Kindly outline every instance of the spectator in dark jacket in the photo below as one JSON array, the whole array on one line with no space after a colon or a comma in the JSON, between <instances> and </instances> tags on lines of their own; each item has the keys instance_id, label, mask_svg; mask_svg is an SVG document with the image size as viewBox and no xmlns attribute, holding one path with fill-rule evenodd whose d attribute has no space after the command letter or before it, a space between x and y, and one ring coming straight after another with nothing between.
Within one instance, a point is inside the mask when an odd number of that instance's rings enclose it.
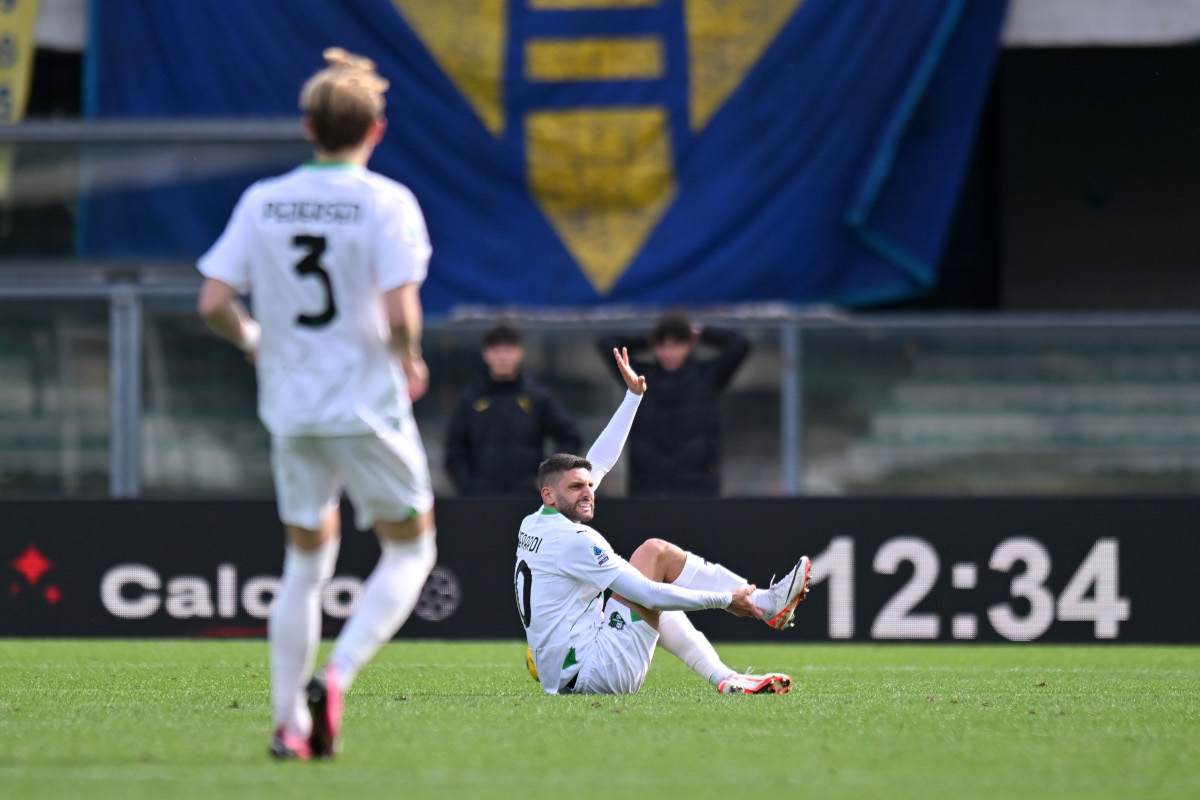
<instances>
[{"instance_id":1,"label":"spectator in dark jacket","mask_svg":"<svg viewBox=\"0 0 1200 800\"><path fill-rule=\"evenodd\" d=\"M526 495L535 490L538 465L547 455L544 449L545 439L552 438L557 443L553 452L578 452L582 444L579 429L562 404L543 386L521 371L524 353L518 331L509 325L499 325L484 333L481 356L486 367L462 392L448 427L445 458L446 471L461 495Z\"/></svg>"},{"instance_id":2,"label":"spectator in dark jacket","mask_svg":"<svg viewBox=\"0 0 1200 800\"><path fill-rule=\"evenodd\" d=\"M601 338L597 344L608 364L612 348L628 348L633 371L646 376L649 386L629 434L629 469L628 492L631 496L663 496L672 495L715 496L719 495L720 439L718 395L726 389L751 349L748 339L736 332L711 326L695 330L687 318L676 313L663 316L647 336L612 335ZM716 357L699 359L694 351L698 344L716 349ZM637 356L652 350L654 362Z\"/></svg>"}]
</instances>

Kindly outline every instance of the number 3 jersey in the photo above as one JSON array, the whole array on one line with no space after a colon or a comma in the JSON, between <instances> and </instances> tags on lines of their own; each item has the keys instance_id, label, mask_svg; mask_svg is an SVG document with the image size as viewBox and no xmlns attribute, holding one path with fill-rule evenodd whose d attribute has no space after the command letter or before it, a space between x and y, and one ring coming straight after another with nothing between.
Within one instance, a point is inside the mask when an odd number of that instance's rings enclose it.
<instances>
[{"instance_id":1,"label":"number 3 jersey","mask_svg":"<svg viewBox=\"0 0 1200 800\"><path fill-rule=\"evenodd\" d=\"M424 219L414 195L403 185L357 165L341 162L306 164L280 176L254 183L241 197L224 232L197 264L201 274L228 284L241 294L253 294L253 315L263 328L257 359L260 419L273 435L349 435L394 428L411 413L404 377L388 350L389 331L382 295L392 288L424 281L431 250Z\"/></svg>"},{"instance_id":2,"label":"number 3 jersey","mask_svg":"<svg viewBox=\"0 0 1200 800\"><path fill-rule=\"evenodd\" d=\"M519 610L539 677L546 691L553 694L577 672L585 650L595 637L595 631L603 622L603 600L600 595L615 579L624 560L614 552L603 536L588 525L572 522L554 509L543 506L540 511L525 518L520 527L514 585Z\"/></svg>"}]
</instances>

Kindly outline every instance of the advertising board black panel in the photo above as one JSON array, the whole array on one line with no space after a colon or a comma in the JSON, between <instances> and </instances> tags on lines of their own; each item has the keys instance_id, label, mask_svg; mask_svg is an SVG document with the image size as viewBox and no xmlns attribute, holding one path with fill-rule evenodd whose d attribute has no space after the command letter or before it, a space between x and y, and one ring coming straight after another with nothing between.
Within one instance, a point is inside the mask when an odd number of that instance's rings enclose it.
<instances>
[{"instance_id":1,"label":"advertising board black panel","mask_svg":"<svg viewBox=\"0 0 1200 800\"><path fill-rule=\"evenodd\" d=\"M1185 498L958 498L882 499L600 500L594 524L624 556L649 537L661 537L729 567L761 586L788 570L802 552L813 557L813 586L792 630L782 635L797 641L855 640L1200 642L1200 625L1192 611L1198 592L1190 572L1200 559L1200 500ZM12 501L0 503L0 574L3 578L0 636L262 636L282 561L282 532L272 503L259 501ZM515 537L522 518L537 508L530 501L443 500L438 503L439 562L400 637L517 638L523 633L514 598ZM323 599L326 636L339 630L379 553L372 535L353 531L347 508L339 567ZM720 612L694 613L695 625L715 639L779 641L779 632Z\"/></svg>"}]
</instances>

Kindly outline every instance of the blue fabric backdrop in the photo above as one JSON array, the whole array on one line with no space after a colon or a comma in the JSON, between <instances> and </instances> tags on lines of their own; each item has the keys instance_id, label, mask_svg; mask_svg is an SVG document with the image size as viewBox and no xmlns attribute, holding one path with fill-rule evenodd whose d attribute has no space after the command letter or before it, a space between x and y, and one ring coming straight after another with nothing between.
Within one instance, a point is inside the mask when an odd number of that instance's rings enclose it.
<instances>
[{"instance_id":1,"label":"blue fabric backdrop","mask_svg":"<svg viewBox=\"0 0 1200 800\"><path fill-rule=\"evenodd\" d=\"M372 57L389 80L389 131L371 166L411 186L425 211L436 251L423 297L434 314L461 304L556 306L701 304L772 300L856 304L906 297L932 287L993 68L1006 0L702 0L661 0L636 7L570 10L543 0L224 0L220 3L94 0L87 109L93 117L295 115L299 87L321 65L320 50L334 44ZM251 171L190 183L99 192L89 200L79 237L85 255L195 257L218 235L239 192L254 175ZM540 44L581 38L650 42L656 56L640 75L590 77L539 70L530 54ZM477 37L480 24L499 26L498 58ZM703 29L714 13L728 15L728 24ZM753 24L775 25L756 45Z\"/></svg>"}]
</instances>

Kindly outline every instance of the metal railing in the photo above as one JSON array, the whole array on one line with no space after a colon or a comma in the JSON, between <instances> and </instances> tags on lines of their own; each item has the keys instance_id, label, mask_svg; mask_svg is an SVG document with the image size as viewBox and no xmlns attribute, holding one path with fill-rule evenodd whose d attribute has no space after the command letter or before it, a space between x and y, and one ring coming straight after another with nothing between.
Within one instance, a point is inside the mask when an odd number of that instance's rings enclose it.
<instances>
[{"instance_id":1,"label":"metal railing","mask_svg":"<svg viewBox=\"0 0 1200 800\"><path fill-rule=\"evenodd\" d=\"M725 437L735 479L756 468L760 477L733 481L731 492L793 495L832 491L910 491L862 477L829 478L829 464L876 459L868 473L888 474L887 459L903 464L923 460L948 463L941 478L927 475L916 489L954 491L954 464L968 458L1042 463L1057 450L1094 461L1102 455L1110 470L1146 473L1144 465L1157 459L1162 470L1200 485L1200 436L1192 437L1190 415L1200 413L1200 314L853 314L775 306L707 309L696 317L752 333L758 343L749 364L760 366L738 376L726 421L754 438L757 450L740 449L736 431ZM194 301L201 278L190 266L97 263L0 269L0 310L20 302L100 301L107 309L110 444L108 494L121 498L142 496L146 303L168 303L180 319L195 323ZM589 344L601 332L649 327L654 311L583 309L515 313L478 309L427 321L427 348L448 354L451 384L464 380L480 334L499 315L515 321L525 331L541 379L552 386L577 383L575 412L601 426L614 392L599 368L592 377L578 362L595 356ZM1128 384L1140 381L1141 407L1114 410L1116 422L1100 422L1101 438L1091 442L1079 431L1083 411L1069 406L1066 387L1087 371L1089 384L1100 386L1094 403L1131 394ZM906 397L985 397L987 409L903 407ZM449 386L439 399L429 401L421 427L436 440L450 409L445 408L456 386ZM1044 431L1046 443L997 441L997 414L1015 423L1000 427ZM775 404L778 410L749 420L737 410L752 397ZM1035 426L1020 416L1032 401L1045 417ZM1022 394L1022 408L1000 408L1004 392ZM1155 427L1139 438L1127 429L1144 419ZM254 424L252 407L243 408L247 424ZM1165 427L1180 432L1164 441ZM976 436L965 444L947 438Z\"/></svg>"}]
</instances>

